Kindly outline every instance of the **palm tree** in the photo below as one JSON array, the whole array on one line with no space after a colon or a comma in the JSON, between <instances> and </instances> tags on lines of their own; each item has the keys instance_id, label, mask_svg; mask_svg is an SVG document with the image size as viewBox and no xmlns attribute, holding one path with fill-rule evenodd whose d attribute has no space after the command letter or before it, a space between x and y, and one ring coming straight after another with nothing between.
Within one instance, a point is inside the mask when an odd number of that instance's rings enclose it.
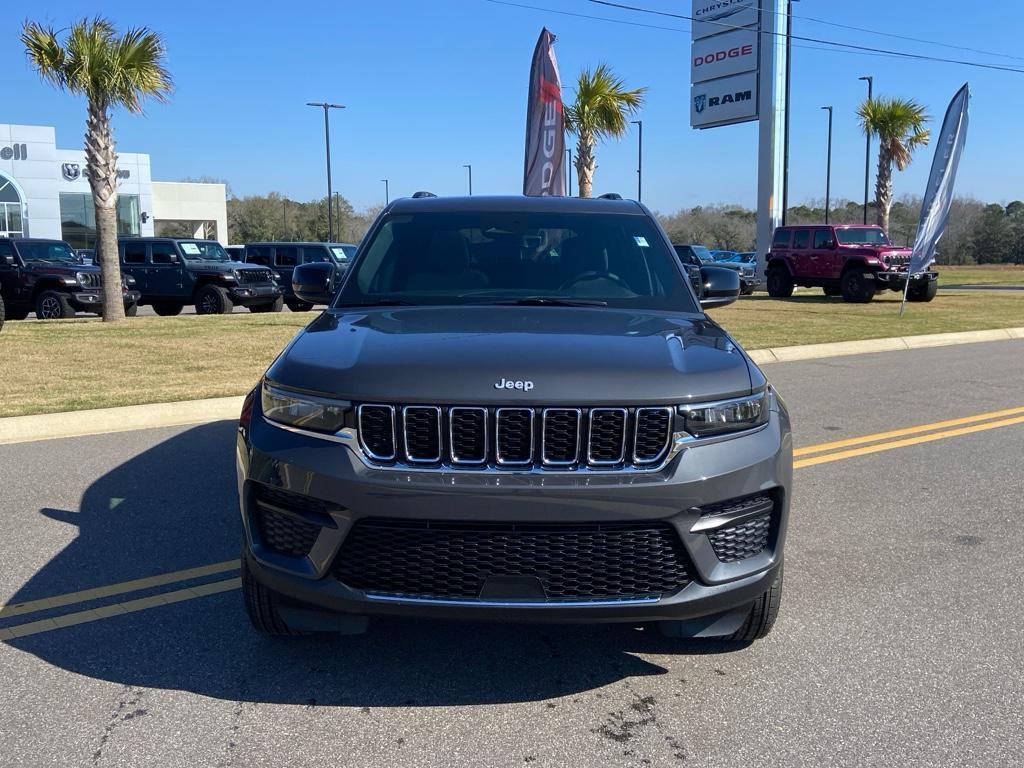
<instances>
[{"instance_id":1,"label":"palm tree","mask_svg":"<svg viewBox=\"0 0 1024 768\"><path fill-rule=\"evenodd\" d=\"M30 63L43 79L63 90L87 99L87 119L85 139L86 169L94 202L98 244L104 287L104 321L122 320L124 316L117 243L117 158L111 123L111 109L120 106L135 114L142 113L141 101L148 96L164 102L172 89L171 78L164 66L165 46L160 35L145 28L130 29L119 37L112 23L99 16L93 19L84 19L71 26L62 44L53 28L29 21L24 24L21 35Z\"/></svg>"},{"instance_id":2,"label":"palm tree","mask_svg":"<svg viewBox=\"0 0 1024 768\"><path fill-rule=\"evenodd\" d=\"M629 123L628 118L638 110L642 104L646 88L627 90L621 78L616 77L608 66L602 63L592 71L586 69L578 76L575 102L565 108L565 121L567 130L577 137L577 152L574 164L578 175L579 196L585 198L591 196L594 173L597 167L595 152L597 141L609 138L620 138L626 133Z\"/></svg>"},{"instance_id":3,"label":"palm tree","mask_svg":"<svg viewBox=\"0 0 1024 768\"><path fill-rule=\"evenodd\" d=\"M902 172L910 164L913 151L918 147L927 145L931 136L925 125L929 119L924 107L910 99L883 98L867 99L858 107L858 115L865 132L877 136L879 140L879 152L876 182L876 212L878 225L888 233L890 211L893 195L892 178L893 164Z\"/></svg>"}]
</instances>

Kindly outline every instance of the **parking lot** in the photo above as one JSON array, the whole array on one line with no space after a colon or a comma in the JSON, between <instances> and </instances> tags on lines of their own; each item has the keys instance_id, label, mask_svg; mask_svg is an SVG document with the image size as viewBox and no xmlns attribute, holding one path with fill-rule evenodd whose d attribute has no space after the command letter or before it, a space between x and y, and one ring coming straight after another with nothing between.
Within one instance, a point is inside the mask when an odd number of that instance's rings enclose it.
<instances>
[{"instance_id":1,"label":"parking lot","mask_svg":"<svg viewBox=\"0 0 1024 768\"><path fill-rule=\"evenodd\" d=\"M234 424L225 423L0 446L0 506L6 534L0 540L0 667L6 702L0 725L0 763L7 765L313 766L446 765L1008 765L1020 761L1024 641L1019 580L1024 561L1020 540L1024 409L1017 383L1024 375L1020 341L773 365L766 369L792 410L798 454L782 613L772 636L739 651L672 641L643 626L573 627L380 622L366 636L268 640L248 627L237 586L238 524L233 469ZM869 434L873 439L831 445Z\"/></svg>"}]
</instances>

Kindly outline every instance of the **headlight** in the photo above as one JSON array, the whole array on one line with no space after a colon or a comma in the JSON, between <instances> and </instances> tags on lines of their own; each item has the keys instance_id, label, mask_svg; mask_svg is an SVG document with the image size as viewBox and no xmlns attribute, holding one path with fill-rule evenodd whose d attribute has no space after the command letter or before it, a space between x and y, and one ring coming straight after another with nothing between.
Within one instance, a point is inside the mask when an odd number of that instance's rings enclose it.
<instances>
[{"instance_id":1,"label":"headlight","mask_svg":"<svg viewBox=\"0 0 1024 768\"><path fill-rule=\"evenodd\" d=\"M230 272L224 273L221 275L221 279L228 282L233 282L237 281L237 274L234 270Z\"/></svg>"},{"instance_id":2,"label":"headlight","mask_svg":"<svg viewBox=\"0 0 1024 768\"><path fill-rule=\"evenodd\" d=\"M122 280L125 287L130 287L136 285L136 280L131 274L126 274L122 276Z\"/></svg>"},{"instance_id":3,"label":"headlight","mask_svg":"<svg viewBox=\"0 0 1024 768\"><path fill-rule=\"evenodd\" d=\"M767 423L769 413L768 390L757 395L714 403L686 405L680 406L680 414L684 417L684 430L695 437L706 437L751 429Z\"/></svg>"},{"instance_id":4,"label":"headlight","mask_svg":"<svg viewBox=\"0 0 1024 768\"><path fill-rule=\"evenodd\" d=\"M264 383L261 389L261 405L264 416L269 420L317 432L334 433L345 427L346 414L352 409L348 402L289 392Z\"/></svg>"}]
</instances>

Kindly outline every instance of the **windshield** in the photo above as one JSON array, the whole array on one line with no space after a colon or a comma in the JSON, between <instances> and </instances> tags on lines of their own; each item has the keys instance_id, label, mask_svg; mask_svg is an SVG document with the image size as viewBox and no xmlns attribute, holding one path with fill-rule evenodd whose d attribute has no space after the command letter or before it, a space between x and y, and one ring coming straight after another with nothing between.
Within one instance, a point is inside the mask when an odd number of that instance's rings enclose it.
<instances>
[{"instance_id":1,"label":"windshield","mask_svg":"<svg viewBox=\"0 0 1024 768\"><path fill-rule=\"evenodd\" d=\"M79 263L79 258L69 246L62 242L29 242L23 241L17 244L18 251L22 258L26 262L75 263Z\"/></svg>"},{"instance_id":2,"label":"windshield","mask_svg":"<svg viewBox=\"0 0 1024 768\"><path fill-rule=\"evenodd\" d=\"M890 245L890 242L883 231L879 228L836 228L836 235L840 244L846 244Z\"/></svg>"},{"instance_id":3,"label":"windshield","mask_svg":"<svg viewBox=\"0 0 1024 768\"><path fill-rule=\"evenodd\" d=\"M343 263L348 261L355 255L356 247L351 245L334 245L330 249L336 261Z\"/></svg>"},{"instance_id":4,"label":"windshield","mask_svg":"<svg viewBox=\"0 0 1024 768\"><path fill-rule=\"evenodd\" d=\"M694 254L703 262L712 262L715 260L709 249L704 246L696 245L690 246L690 247Z\"/></svg>"},{"instance_id":5,"label":"windshield","mask_svg":"<svg viewBox=\"0 0 1024 768\"><path fill-rule=\"evenodd\" d=\"M181 241L179 244L184 255L187 260L194 261L200 260L207 261L231 261L231 257L219 243L215 241Z\"/></svg>"},{"instance_id":6,"label":"windshield","mask_svg":"<svg viewBox=\"0 0 1024 768\"><path fill-rule=\"evenodd\" d=\"M446 212L391 215L376 229L338 297L334 306L381 304L439 305L525 303L548 304L579 304L692 312L698 311L691 292L656 226L644 215L504 212Z\"/></svg>"}]
</instances>

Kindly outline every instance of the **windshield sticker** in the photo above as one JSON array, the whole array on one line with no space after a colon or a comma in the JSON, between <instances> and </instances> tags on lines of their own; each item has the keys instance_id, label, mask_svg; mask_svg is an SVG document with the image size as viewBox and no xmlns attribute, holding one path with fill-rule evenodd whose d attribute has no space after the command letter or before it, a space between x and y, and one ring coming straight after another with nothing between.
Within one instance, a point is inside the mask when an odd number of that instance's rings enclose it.
<instances>
[{"instance_id":1,"label":"windshield sticker","mask_svg":"<svg viewBox=\"0 0 1024 768\"><path fill-rule=\"evenodd\" d=\"M644 248L649 247L648 241L645 237L641 236L634 236L634 240L638 246Z\"/></svg>"},{"instance_id":2,"label":"windshield sticker","mask_svg":"<svg viewBox=\"0 0 1024 768\"><path fill-rule=\"evenodd\" d=\"M188 255L200 255L200 249L197 244L191 243L182 243L181 247L184 253Z\"/></svg>"}]
</instances>

